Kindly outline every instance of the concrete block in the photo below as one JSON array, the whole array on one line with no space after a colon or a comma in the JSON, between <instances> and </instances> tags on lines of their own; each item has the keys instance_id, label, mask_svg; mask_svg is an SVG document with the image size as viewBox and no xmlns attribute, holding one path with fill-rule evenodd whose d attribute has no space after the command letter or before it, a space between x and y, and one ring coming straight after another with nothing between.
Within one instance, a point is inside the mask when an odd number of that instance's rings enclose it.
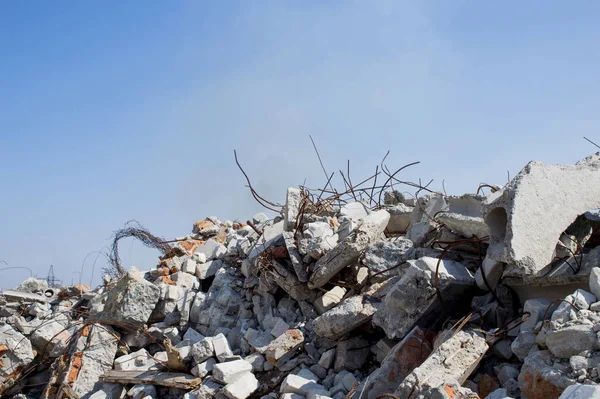
<instances>
[{"instance_id":1,"label":"concrete block","mask_svg":"<svg viewBox=\"0 0 600 399\"><path fill-rule=\"evenodd\" d=\"M430 233L435 229L437 225L432 219L434 215L439 215L441 211L448 211L448 205L443 195L433 193L424 196L417 199L417 204L413 209L411 216L411 224L407 230L406 237L412 241L415 246L423 246L429 238Z\"/></svg>"},{"instance_id":2,"label":"concrete block","mask_svg":"<svg viewBox=\"0 0 600 399\"><path fill-rule=\"evenodd\" d=\"M200 386L184 395L184 399L211 399L221 397L220 392L222 390L223 386L210 377L205 378Z\"/></svg>"},{"instance_id":3,"label":"concrete block","mask_svg":"<svg viewBox=\"0 0 600 399\"><path fill-rule=\"evenodd\" d=\"M399 385L413 370L421 365L430 354L434 348L430 342L434 335L416 326L410 333L405 336L403 340L393 347L390 352L383 361L380 367L369 376L367 384L363 390L364 396L368 399L374 399L383 394L393 392Z\"/></svg>"},{"instance_id":4,"label":"concrete block","mask_svg":"<svg viewBox=\"0 0 600 399\"><path fill-rule=\"evenodd\" d=\"M558 369L554 367L555 359L549 351L536 351L528 355L525 360L518 378L519 384L523 397L530 399L539 399L558 398L567 387L576 383L576 381L568 377Z\"/></svg>"},{"instance_id":5,"label":"concrete block","mask_svg":"<svg viewBox=\"0 0 600 399\"><path fill-rule=\"evenodd\" d=\"M317 311L320 315L326 312L330 309L337 305L343 298L346 292L346 288L335 286L320 297L316 300L314 304Z\"/></svg>"},{"instance_id":6,"label":"concrete block","mask_svg":"<svg viewBox=\"0 0 600 399\"><path fill-rule=\"evenodd\" d=\"M223 363L218 363L213 366L213 376L216 381L224 384L228 384L235 381L238 378L245 373L251 372L252 368L251 364L244 360L236 360Z\"/></svg>"},{"instance_id":7,"label":"concrete block","mask_svg":"<svg viewBox=\"0 0 600 399\"><path fill-rule=\"evenodd\" d=\"M511 346L511 350L522 362L536 344L536 335L531 331L522 331L512 343Z\"/></svg>"},{"instance_id":8,"label":"concrete block","mask_svg":"<svg viewBox=\"0 0 600 399\"><path fill-rule=\"evenodd\" d=\"M38 352L39 353L52 357L58 357L64 352L67 347L71 337L71 333L55 320L43 320L41 324L34 330L30 337L31 343Z\"/></svg>"},{"instance_id":9,"label":"concrete block","mask_svg":"<svg viewBox=\"0 0 600 399\"><path fill-rule=\"evenodd\" d=\"M337 349L333 348L324 352L321 356L318 362L318 364L327 369L331 368L335 359L335 354L336 350Z\"/></svg>"},{"instance_id":10,"label":"concrete block","mask_svg":"<svg viewBox=\"0 0 600 399\"><path fill-rule=\"evenodd\" d=\"M152 385L145 385L137 384L130 388L127 394L131 399L158 399L156 388Z\"/></svg>"},{"instance_id":11,"label":"concrete block","mask_svg":"<svg viewBox=\"0 0 600 399\"><path fill-rule=\"evenodd\" d=\"M488 257L485 257L483 262L482 267L477 269L475 274L475 278L477 286L481 289L488 291L489 289L485 283L486 280L491 289L495 289L499 282L501 278L504 271L504 263L493 260ZM482 272L482 268L485 275L485 282Z\"/></svg>"},{"instance_id":12,"label":"concrete block","mask_svg":"<svg viewBox=\"0 0 600 399\"><path fill-rule=\"evenodd\" d=\"M578 289L572 294L565 297L565 301L559 303L557 308L552 314L551 320L564 323L571 319L571 313L576 311L577 309L582 310L586 310L590 308L591 304L595 303L597 299L594 295L582 289ZM575 305L575 308L569 304Z\"/></svg>"},{"instance_id":13,"label":"concrete block","mask_svg":"<svg viewBox=\"0 0 600 399\"><path fill-rule=\"evenodd\" d=\"M316 334L322 337L335 340L363 325L371 320L377 309L371 302L367 301L363 295L346 298L342 303L324 313L313 321L313 326Z\"/></svg>"},{"instance_id":14,"label":"concrete block","mask_svg":"<svg viewBox=\"0 0 600 399\"><path fill-rule=\"evenodd\" d=\"M373 324L382 328L390 339L401 338L412 329L416 323L428 323L440 316L441 309L435 286L435 275L438 259L429 257L423 257L415 261L409 260L403 271L401 278L392 286L379 307L373 318ZM475 285L475 280L468 270L460 263L449 260L439 260L438 285L443 299L446 303L451 302L459 297L468 289Z\"/></svg>"},{"instance_id":15,"label":"concrete block","mask_svg":"<svg viewBox=\"0 0 600 399\"><path fill-rule=\"evenodd\" d=\"M474 332L462 330L455 333L438 347L423 363L409 374L395 391L395 395L401 397L407 397L416 386L418 391L425 387L435 388L442 387L451 380L457 381L459 385L462 385L477 366L489 348L484 338ZM421 383L426 380L426 384Z\"/></svg>"},{"instance_id":16,"label":"concrete block","mask_svg":"<svg viewBox=\"0 0 600 399\"><path fill-rule=\"evenodd\" d=\"M387 278L391 276L398 275L398 266L410 259L414 259L415 255L415 251L411 240L400 238L389 241L379 241L369 245L366 249L362 261L362 263L369 268L371 275L377 274L377 281Z\"/></svg>"},{"instance_id":17,"label":"concrete block","mask_svg":"<svg viewBox=\"0 0 600 399\"><path fill-rule=\"evenodd\" d=\"M600 268L598 267L593 267L590 273L589 284L590 290L598 299L600 296Z\"/></svg>"},{"instance_id":18,"label":"concrete block","mask_svg":"<svg viewBox=\"0 0 600 399\"><path fill-rule=\"evenodd\" d=\"M600 386L596 385L587 385L575 384L577 385L572 385L566 388L559 398L560 399L600 399Z\"/></svg>"},{"instance_id":19,"label":"concrete block","mask_svg":"<svg viewBox=\"0 0 600 399\"><path fill-rule=\"evenodd\" d=\"M264 368L265 360L264 356L259 353L252 353L243 359L252 365L252 371L255 372L260 372L264 371Z\"/></svg>"},{"instance_id":20,"label":"concrete block","mask_svg":"<svg viewBox=\"0 0 600 399\"><path fill-rule=\"evenodd\" d=\"M308 369L307 368L303 368L297 373L295 374L297 375L311 381L318 383L320 378Z\"/></svg>"},{"instance_id":21,"label":"concrete block","mask_svg":"<svg viewBox=\"0 0 600 399\"><path fill-rule=\"evenodd\" d=\"M271 330L271 335L275 337L277 337L284 333L289 329L290 329L290 327L283 319L279 318L276 323Z\"/></svg>"},{"instance_id":22,"label":"concrete block","mask_svg":"<svg viewBox=\"0 0 600 399\"><path fill-rule=\"evenodd\" d=\"M312 289L320 287L324 285L336 274L344 268L357 261L362 253L368 245L380 238L389 220L389 213L384 210L380 210L370 214L364 218L362 222L358 228L324 256L317 261L313 272L309 279L308 286Z\"/></svg>"},{"instance_id":23,"label":"concrete block","mask_svg":"<svg viewBox=\"0 0 600 399\"><path fill-rule=\"evenodd\" d=\"M104 308L99 317L102 320L106 320L114 322L123 322L132 324L140 327L147 322L151 314L159 299L160 289L155 285L145 280L139 272L130 271L117 282L116 286L109 291Z\"/></svg>"},{"instance_id":24,"label":"concrete block","mask_svg":"<svg viewBox=\"0 0 600 399\"><path fill-rule=\"evenodd\" d=\"M340 216L344 216L354 220L359 220L363 219L368 216L371 212L370 207L365 203L359 201L355 202L348 203L344 205L340 209Z\"/></svg>"},{"instance_id":25,"label":"concrete block","mask_svg":"<svg viewBox=\"0 0 600 399\"><path fill-rule=\"evenodd\" d=\"M488 254L491 258L508 264L516 268L510 274L521 275L543 275L552 260L557 243L561 235L578 216L592 209L600 208L600 164L596 153L574 165L551 165L532 161L503 189L490 195L486 201L485 219L490 228L490 237Z\"/></svg>"},{"instance_id":26,"label":"concrete block","mask_svg":"<svg viewBox=\"0 0 600 399\"><path fill-rule=\"evenodd\" d=\"M193 375L200 378L203 378L210 373L211 373L216 363L216 361L214 358L210 358L205 361L199 364L192 368L191 373Z\"/></svg>"},{"instance_id":27,"label":"concrete block","mask_svg":"<svg viewBox=\"0 0 600 399\"><path fill-rule=\"evenodd\" d=\"M259 383L255 376L250 372L246 372L239 376L234 381L229 383L223 388L221 392L227 397L231 399L245 399L258 389Z\"/></svg>"},{"instance_id":28,"label":"concrete block","mask_svg":"<svg viewBox=\"0 0 600 399\"><path fill-rule=\"evenodd\" d=\"M325 387L315 382L294 374L289 374L282 382L280 388L280 393L293 393L305 396L311 391L326 391Z\"/></svg>"},{"instance_id":29,"label":"concrete block","mask_svg":"<svg viewBox=\"0 0 600 399\"><path fill-rule=\"evenodd\" d=\"M269 346L273 340L273 336L270 334L260 330L249 328L244 336L244 337L250 346L259 353L264 354Z\"/></svg>"},{"instance_id":30,"label":"concrete block","mask_svg":"<svg viewBox=\"0 0 600 399\"><path fill-rule=\"evenodd\" d=\"M289 256L293 268L299 281L304 283L308 281L308 275L307 268L304 263L301 255L298 250L294 236L293 232L284 231L282 234Z\"/></svg>"},{"instance_id":31,"label":"concrete block","mask_svg":"<svg viewBox=\"0 0 600 399\"><path fill-rule=\"evenodd\" d=\"M23 335L14 329L8 324L0 324L0 347L4 348L4 350L0 352L0 360L2 363L2 367L0 367L0 385L2 385L8 376L13 372L20 367L25 367L33 361L34 357L32 346L30 341Z\"/></svg>"},{"instance_id":32,"label":"concrete block","mask_svg":"<svg viewBox=\"0 0 600 399\"><path fill-rule=\"evenodd\" d=\"M196 276L202 280L214 276L219 269L223 266L223 260L212 260L205 263L197 264L194 271Z\"/></svg>"},{"instance_id":33,"label":"concrete block","mask_svg":"<svg viewBox=\"0 0 600 399\"><path fill-rule=\"evenodd\" d=\"M208 240L202 245L198 246L195 252L198 254L202 254L209 260L219 259L225 255L228 249L217 241L212 238Z\"/></svg>"},{"instance_id":34,"label":"concrete block","mask_svg":"<svg viewBox=\"0 0 600 399\"><path fill-rule=\"evenodd\" d=\"M94 391L85 398L88 399L121 399L125 397L126 391L121 384L111 383L97 383L94 387ZM21 399L28 399L28 397L24 397Z\"/></svg>"},{"instance_id":35,"label":"concrete block","mask_svg":"<svg viewBox=\"0 0 600 399\"><path fill-rule=\"evenodd\" d=\"M559 304L555 302L553 305L551 300L544 298L538 298L525 301L523 308L523 313L529 313L529 316L524 315L522 320L524 320L520 326L520 331L532 331L538 322L542 321L544 314L549 319Z\"/></svg>"},{"instance_id":36,"label":"concrete block","mask_svg":"<svg viewBox=\"0 0 600 399\"><path fill-rule=\"evenodd\" d=\"M401 203L390 207L383 208L390 214L390 218L387 225L386 230L391 234L404 234L407 230L410 225L411 221L411 215L413 211L414 207L410 206Z\"/></svg>"},{"instance_id":37,"label":"concrete block","mask_svg":"<svg viewBox=\"0 0 600 399\"><path fill-rule=\"evenodd\" d=\"M551 353L560 358L569 358L582 352L598 349L596 333L591 325L575 325L562 328L558 330L551 330L546 333L546 344Z\"/></svg>"},{"instance_id":38,"label":"concrete block","mask_svg":"<svg viewBox=\"0 0 600 399\"><path fill-rule=\"evenodd\" d=\"M504 388L498 388L485 397L485 399L511 399L511 398L508 394L507 390Z\"/></svg>"},{"instance_id":39,"label":"concrete block","mask_svg":"<svg viewBox=\"0 0 600 399\"><path fill-rule=\"evenodd\" d=\"M146 349L143 348L135 352L119 357L114 360L114 369L120 371L141 371L156 370L159 368L154 358L150 355Z\"/></svg>"},{"instance_id":40,"label":"concrete block","mask_svg":"<svg viewBox=\"0 0 600 399\"><path fill-rule=\"evenodd\" d=\"M301 192L298 188L287 188L286 203L284 209L284 227L286 231L292 231L295 227L297 220L299 209L302 199Z\"/></svg>"},{"instance_id":41,"label":"concrete block","mask_svg":"<svg viewBox=\"0 0 600 399\"><path fill-rule=\"evenodd\" d=\"M184 272L191 274L195 274L196 272L196 262L192 259L190 258L183 262L181 270Z\"/></svg>"},{"instance_id":42,"label":"concrete block","mask_svg":"<svg viewBox=\"0 0 600 399\"><path fill-rule=\"evenodd\" d=\"M215 355L219 361L219 362L223 362L226 358L231 357L234 355L226 338L224 334L219 334L212 338L212 342L214 350Z\"/></svg>"},{"instance_id":43,"label":"concrete block","mask_svg":"<svg viewBox=\"0 0 600 399\"><path fill-rule=\"evenodd\" d=\"M296 352L304 342L304 337L301 331L296 329L290 329L275 339L266 349L265 353L267 361L279 368L284 365L287 361L293 357Z\"/></svg>"},{"instance_id":44,"label":"concrete block","mask_svg":"<svg viewBox=\"0 0 600 399\"><path fill-rule=\"evenodd\" d=\"M192 345L191 351L191 355L194 360L195 364L200 364L206 361L211 358L215 355L214 344L214 338L204 338Z\"/></svg>"},{"instance_id":45,"label":"concrete block","mask_svg":"<svg viewBox=\"0 0 600 399\"><path fill-rule=\"evenodd\" d=\"M73 381L72 388L76 395L83 397L94 391L95 384L99 381L99 377L107 371L112 369L117 349L117 343L120 338L119 334L109 327L95 324L87 327L87 336L83 335L78 339L76 347L84 349L82 352L77 352L71 356L67 370L67 375L69 375L69 380Z\"/></svg>"}]
</instances>

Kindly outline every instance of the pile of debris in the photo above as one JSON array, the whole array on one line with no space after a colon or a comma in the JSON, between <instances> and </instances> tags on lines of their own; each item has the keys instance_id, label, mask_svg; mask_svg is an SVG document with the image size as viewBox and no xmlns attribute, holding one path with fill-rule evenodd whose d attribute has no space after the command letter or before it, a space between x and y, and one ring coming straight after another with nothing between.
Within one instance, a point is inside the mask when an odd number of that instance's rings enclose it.
<instances>
[{"instance_id":1,"label":"pile of debris","mask_svg":"<svg viewBox=\"0 0 600 399\"><path fill-rule=\"evenodd\" d=\"M152 271L119 271L94 290L80 285L51 290L44 281L31 278L0 296L0 396L10 398L187 398L337 399L348 398L599 398L600 390L600 217L591 210L600 208L600 152L574 165L547 165L532 161L505 187L492 186L490 195L448 196L433 192L410 199L388 185L397 179L390 172L376 202L373 188L350 187L343 195L326 188L317 196L304 187L289 189L280 216L272 219L260 213L246 223L220 220L213 216L194 224L191 235L160 244L164 254ZM359 192L370 196L362 201Z\"/></svg>"}]
</instances>

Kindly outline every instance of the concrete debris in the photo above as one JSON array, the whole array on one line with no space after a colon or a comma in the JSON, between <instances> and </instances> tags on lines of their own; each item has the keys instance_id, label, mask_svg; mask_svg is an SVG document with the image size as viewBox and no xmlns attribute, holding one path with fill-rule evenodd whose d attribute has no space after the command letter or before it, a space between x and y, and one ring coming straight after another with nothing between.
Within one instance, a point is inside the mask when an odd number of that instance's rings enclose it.
<instances>
[{"instance_id":1,"label":"concrete debris","mask_svg":"<svg viewBox=\"0 0 600 399\"><path fill-rule=\"evenodd\" d=\"M137 326L141 326L147 322L159 299L160 289L155 285L145 280L141 274L135 271L131 271L121 278L115 287L109 291L106 300L100 319L134 324Z\"/></svg>"},{"instance_id":2,"label":"concrete debris","mask_svg":"<svg viewBox=\"0 0 600 399\"><path fill-rule=\"evenodd\" d=\"M397 388L396 395L404 398L416 390L444 387L452 378L462 385L478 365L481 359L488 350L488 345L485 339L474 332L466 331L446 331L453 336L444 342L418 367L411 372Z\"/></svg>"},{"instance_id":3,"label":"concrete debris","mask_svg":"<svg viewBox=\"0 0 600 399\"><path fill-rule=\"evenodd\" d=\"M334 248L321 258L317 262L308 283L309 288L317 288L324 285L336 274L344 268L357 261L368 245L375 241L380 239L389 220L389 213L383 210L372 213L363 219L359 227Z\"/></svg>"},{"instance_id":4,"label":"concrete debris","mask_svg":"<svg viewBox=\"0 0 600 399\"><path fill-rule=\"evenodd\" d=\"M450 196L434 192L411 199L394 190L368 196L361 190L327 198L328 190L316 195L304 187L288 189L281 214L273 219L260 212L244 223L208 217L193 224L192 232L172 242L172 250L159 258L155 267L143 272L133 269L117 278L107 276L100 287L51 286L44 280L32 278L0 294L0 398L148 399L153 398L374 399L391 395L414 398L599 398L600 372L600 217L593 210L600 207L596 188L600 180L600 152L575 165L528 164L505 188L492 186L488 197L472 194Z\"/></svg>"},{"instance_id":5,"label":"concrete debris","mask_svg":"<svg viewBox=\"0 0 600 399\"><path fill-rule=\"evenodd\" d=\"M538 162L531 162L506 186L501 190L490 195L486 201L486 221L490 228L490 243L488 254L491 258L509 264L515 274L523 275L532 274L536 275L543 274L553 259L555 248L561 235L579 216L590 210L600 208L600 192L595 192L596 187L600 191L600 165L598 153L574 165L551 165Z\"/></svg>"}]
</instances>

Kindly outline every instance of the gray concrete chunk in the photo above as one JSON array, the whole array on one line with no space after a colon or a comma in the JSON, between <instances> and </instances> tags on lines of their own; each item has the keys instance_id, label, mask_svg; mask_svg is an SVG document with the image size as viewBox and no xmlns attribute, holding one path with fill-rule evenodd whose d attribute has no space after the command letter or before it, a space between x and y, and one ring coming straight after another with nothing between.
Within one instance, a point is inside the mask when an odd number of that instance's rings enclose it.
<instances>
[{"instance_id":1,"label":"gray concrete chunk","mask_svg":"<svg viewBox=\"0 0 600 399\"><path fill-rule=\"evenodd\" d=\"M313 324L316 334L322 337L335 340L350 332L371 320L377 309L368 299L361 295L348 298L337 306L324 313L313 321Z\"/></svg>"},{"instance_id":2,"label":"gray concrete chunk","mask_svg":"<svg viewBox=\"0 0 600 399\"><path fill-rule=\"evenodd\" d=\"M527 164L515 178L500 191L490 195L487 200L485 220L490 227L490 244L487 256L515 267L511 274L520 275L543 275L552 260L557 243L561 235L578 216L592 209L600 208L600 152L574 165L554 165L533 161Z\"/></svg>"},{"instance_id":3,"label":"gray concrete chunk","mask_svg":"<svg viewBox=\"0 0 600 399\"><path fill-rule=\"evenodd\" d=\"M105 306L100 316L100 320L105 320L130 323L137 326L141 326L147 322L151 314L159 299L160 293L160 288L145 280L140 273L134 271L130 271L118 281L115 287L109 291Z\"/></svg>"},{"instance_id":4,"label":"gray concrete chunk","mask_svg":"<svg viewBox=\"0 0 600 399\"><path fill-rule=\"evenodd\" d=\"M310 277L308 285L311 289L317 288L324 285L336 274L344 268L357 261L368 245L380 238L389 220L389 213L383 209L372 213L365 217L359 227L334 248L317 261L314 271Z\"/></svg>"}]
</instances>

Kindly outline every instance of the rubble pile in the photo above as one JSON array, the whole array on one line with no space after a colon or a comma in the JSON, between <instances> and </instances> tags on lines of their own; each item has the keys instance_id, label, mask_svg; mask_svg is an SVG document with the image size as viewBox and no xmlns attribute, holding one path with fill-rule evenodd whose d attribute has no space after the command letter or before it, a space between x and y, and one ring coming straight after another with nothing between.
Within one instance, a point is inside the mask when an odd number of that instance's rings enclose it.
<instances>
[{"instance_id":1,"label":"rubble pile","mask_svg":"<svg viewBox=\"0 0 600 399\"><path fill-rule=\"evenodd\" d=\"M0 397L20 399L33 398L147 399L152 398L310 399L375 398L600 398L600 216L593 212L600 204L600 152L574 165L548 165L531 161L506 187L493 187L489 195L448 196L430 191L412 200L384 184L383 202L363 200L352 191L352 200L341 200L339 195L317 197L304 188L289 188L281 214L273 219L259 213L246 223L209 217L193 224L192 233L174 241L155 267L147 271L132 269L116 278L105 277L104 284L94 290L84 286L53 288L33 277L0 295Z\"/></svg>"}]
</instances>

